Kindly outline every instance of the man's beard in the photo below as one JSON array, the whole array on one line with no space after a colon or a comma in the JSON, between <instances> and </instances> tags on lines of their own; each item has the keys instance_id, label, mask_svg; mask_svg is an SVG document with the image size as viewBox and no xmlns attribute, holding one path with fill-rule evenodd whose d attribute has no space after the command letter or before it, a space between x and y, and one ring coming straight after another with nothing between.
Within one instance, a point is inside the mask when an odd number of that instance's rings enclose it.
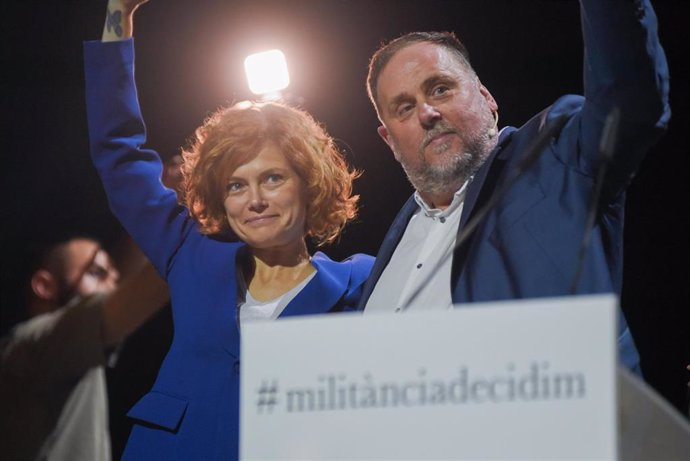
<instances>
[{"instance_id":1,"label":"man's beard","mask_svg":"<svg viewBox=\"0 0 690 461\"><path fill-rule=\"evenodd\" d=\"M476 136L471 139L462 138L462 151L430 155L443 155L447 157L443 162L436 164L431 164L426 160L425 149L430 139L437 134L450 131L439 126L428 132L418 152L418 158L419 162L415 165L402 164L408 178L413 186L422 196L431 197L454 193L460 189L467 180L477 172L487 159L492 149L491 138L486 134ZM458 136L460 136L456 131L452 130Z\"/></svg>"}]
</instances>

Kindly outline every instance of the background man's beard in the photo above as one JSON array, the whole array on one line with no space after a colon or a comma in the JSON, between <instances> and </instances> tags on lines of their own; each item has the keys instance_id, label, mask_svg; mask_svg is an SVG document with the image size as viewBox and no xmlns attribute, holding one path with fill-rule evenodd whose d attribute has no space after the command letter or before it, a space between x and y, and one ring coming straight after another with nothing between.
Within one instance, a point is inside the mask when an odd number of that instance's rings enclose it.
<instances>
[{"instance_id":1,"label":"background man's beard","mask_svg":"<svg viewBox=\"0 0 690 461\"><path fill-rule=\"evenodd\" d=\"M446 161L435 165L429 164L424 157L424 152L420 153L419 164L412 166L403 163L403 167L409 180L415 189L424 196L436 196L455 192L460 189L467 179L474 175L487 159L491 151L490 143L486 135L481 137L466 145L465 151L451 153Z\"/></svg>"}]
</instances>

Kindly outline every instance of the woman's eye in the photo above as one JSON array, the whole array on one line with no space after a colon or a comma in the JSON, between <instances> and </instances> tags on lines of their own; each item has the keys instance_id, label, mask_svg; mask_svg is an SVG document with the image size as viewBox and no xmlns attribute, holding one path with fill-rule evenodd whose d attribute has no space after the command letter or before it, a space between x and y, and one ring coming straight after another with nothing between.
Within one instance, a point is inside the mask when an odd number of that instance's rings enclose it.
<instances>
[{"instance_id":1,"label":"woman's eye","mask_svg":"<svg viewBox=\"0 0 690 461\"><path fill-rule=\"evenodd\" d=\"M238 182L231 182L226 185L226 190L229 194L230 193L236 192L242 189L242 184Z\"/></svg>"},{"instance_id":2,"label":"woman's eye","mask_svg":"<svg viewBox=\"0 0 690 461\"><path fill-rule=\"evenodd\" d=\"M271 174L266 177L266 182L269 184L275 184L279 183L283 180L283 176L279 174Z\"/></svg>"}]
</instances>

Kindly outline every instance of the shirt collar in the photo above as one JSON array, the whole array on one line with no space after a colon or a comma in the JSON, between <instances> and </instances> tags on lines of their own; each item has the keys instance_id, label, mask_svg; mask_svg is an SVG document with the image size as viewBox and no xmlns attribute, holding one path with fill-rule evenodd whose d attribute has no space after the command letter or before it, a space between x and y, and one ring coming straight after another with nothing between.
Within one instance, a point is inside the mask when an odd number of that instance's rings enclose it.
<instances>
[{"instance_id":1,"label":"shirt collar","mask_svg":"<svg viewBox=\"0 0 690 461\"><path fill-rule=\"evenodd\" d=\"M473 175L463 184L459 190L455 192L451 204L445 209L431 208L420 195L418 191L415 191L414 198L417 203L420 207L425 216L432 218L448 217L450 215L460 207L464 201L467 189L473 178Z\"/></svg>"}]
</instances>

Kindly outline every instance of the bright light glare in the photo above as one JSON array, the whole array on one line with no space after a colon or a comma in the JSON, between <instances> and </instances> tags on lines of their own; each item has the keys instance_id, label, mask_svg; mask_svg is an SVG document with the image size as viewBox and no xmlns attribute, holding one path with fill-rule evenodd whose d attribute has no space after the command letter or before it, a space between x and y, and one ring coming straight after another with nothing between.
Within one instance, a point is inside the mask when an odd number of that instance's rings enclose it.
<instances>
[{"instance_id":1,"label":"bright light glare","mask_svg":"<svg viewBox=\"0 0 690 461\"><path fill-rule=\"evenodd\" d=\"M285 56L281 51L276 49L250 55L245 60L245 69L250 90L255 94L259 95L276 92L286 88L289 84L289 76Z\"/></svg>"}]
</instances>

